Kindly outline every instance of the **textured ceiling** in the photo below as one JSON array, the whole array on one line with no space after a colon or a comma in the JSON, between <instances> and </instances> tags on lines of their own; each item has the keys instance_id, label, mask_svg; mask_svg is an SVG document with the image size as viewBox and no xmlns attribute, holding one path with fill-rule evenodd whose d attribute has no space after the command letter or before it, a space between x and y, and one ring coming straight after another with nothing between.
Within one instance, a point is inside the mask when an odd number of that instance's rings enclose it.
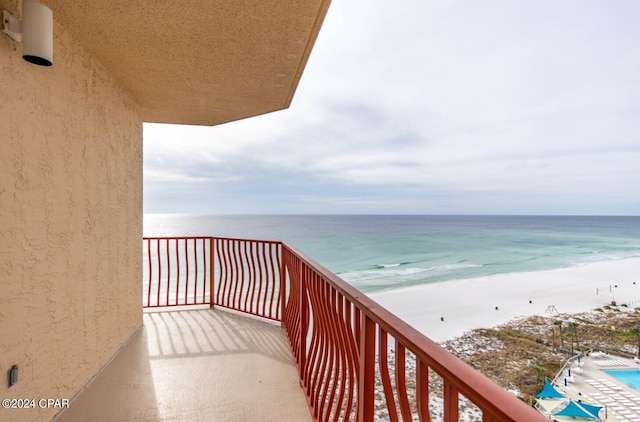
<instances>
[{"instance_id":1,"label":"textured ceiling","mask_svg":"<svg viewBox=\"0 0 640 422\"><path fill-rule=\"evenodd\" d=\"M130 92L141 107L143 120L149 122L213 125L288 108L331 0L188 0L184 2L167 1L81 0L41 0L53 10L55 20L88 50L93 53Z\"/></svg>"}]
</instances>

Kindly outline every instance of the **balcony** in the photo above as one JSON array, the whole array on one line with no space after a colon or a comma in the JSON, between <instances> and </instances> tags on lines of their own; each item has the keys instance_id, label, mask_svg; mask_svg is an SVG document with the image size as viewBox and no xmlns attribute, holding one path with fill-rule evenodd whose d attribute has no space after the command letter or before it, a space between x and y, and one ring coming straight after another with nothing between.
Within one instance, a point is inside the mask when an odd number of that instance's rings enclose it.
<instances>
[{"instance_id":1,"label":"balcony","mask_svg":"<svg viewBox=\"0 0 640 422\"><path fill-rule=\"evenodd\" d=\"M283 332L279 325L250 316L198 306L172 308L168 311L144 311L142 328L103 371L59 418L57 422L88 421L116 422L121 421L158 421L162 420L183 421L254 421L265 420L292 422L312 420L302 391L299 385L296 369Z\"/></svg>"},{"instance_id":2,"label":"balcony","mask_svg":"<svg viewBox=\"0 0 640 422\"><path fill-rule=\"evenodd\" d=\"M542 415L449 353L301 252L281 242L205 237L145 238L143 242L145 261L143 285L144 326L103 371L60 417L59 421L84 420L185 420L372 421L457 421L462 417L461 402L469 402L481 412L483 421L545 421Z\"/></svg>"}]
</instances>

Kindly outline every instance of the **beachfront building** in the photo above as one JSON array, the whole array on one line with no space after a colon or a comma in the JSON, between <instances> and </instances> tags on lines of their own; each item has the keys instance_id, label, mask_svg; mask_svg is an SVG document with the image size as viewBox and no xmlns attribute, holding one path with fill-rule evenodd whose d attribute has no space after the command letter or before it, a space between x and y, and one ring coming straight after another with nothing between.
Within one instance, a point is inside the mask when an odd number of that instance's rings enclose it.
<instances>
[{"instance_id":1,"label":"beachfront building","mask_svg":"<svg viewBox=\"0 0 640 422\"><path fill-rule=\"evenodd\" d=\"M0 34L0 286L0 377L0 397L22 409L0 408L0 421L50 421L95 378L143 327L142 295L142 122L214 125L288 108L329 5L329 0L229 2L198 1L189 3L43 0L53 13L53 49L52 66L43 66L23 60L23 43ZM456 420L458 395L466 395L482 409L486 420L534 420L538 414L397 320L332 275L320 270L314 274L313 283L330 282L319 288L326 296L309 296L301 289L299 297L352 309L353 332L328 326L317 344L335 344L322 349L324 354L340 345L335 362L316 357L305 339L329 317L317 309L295 315L295 280L306 284L315 264L288 246L277 244L281 268L281 310L272 318L282 322L302 381L300 391L317 420L340 411L349 403L346 415L356 415L361 420L373 420L375 361L381 350L373 339L378 329L393 334L401 346L418 355L418 398L409 410L425 413L427 396L424 381L429 366L443 377L447 420ZM331 370L318 371L346 360L353 364L336 375L352 377L351 387L327 395L339 381L330 380ZM0 0L0 8L21 19L25 0ZM189 396L175 406L189 412L191 404ZM147 420L162 419L162 415L147 412ZM136 374L126 373L127 379L136 385ZM109 409L119 408L119 403L104 403ZM403 396L397 405L406 413ZM111 388L120 389L121 378Z\"/></svg>"}]
</instances>

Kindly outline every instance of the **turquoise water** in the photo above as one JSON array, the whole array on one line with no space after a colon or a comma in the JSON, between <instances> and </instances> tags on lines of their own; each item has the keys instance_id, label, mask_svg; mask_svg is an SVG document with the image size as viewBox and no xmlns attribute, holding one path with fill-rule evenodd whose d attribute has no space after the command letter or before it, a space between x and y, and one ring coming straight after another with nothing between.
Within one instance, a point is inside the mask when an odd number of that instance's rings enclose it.
<instances>
[{"instance_id":1,"label":"turquoise water","mask_svg":"<svg viewBox=\"0 0 640 422\"><path fill-rule=\"evenodd\" d=\"M620 381L621 382L635 389L640 391L640 370L636 369L631 370L605 370L604 372Z\"/></svg>"},{"instance_id":2,"label":"turquoise water","mask_svg":"<svg viewBox=\"0 0 640 422\"><path fill-rule=\"evenodd\" d=\"M230 216L202 215L168 215L146 214L144 218L144 235L150 236L209 235L287 241L362 291L373 291L403 286L504 273L547 270L594 262L640 256L640 217L565 217L543 216L438 216L334 215L234 215Z\"/></svg>"}]
</instances>

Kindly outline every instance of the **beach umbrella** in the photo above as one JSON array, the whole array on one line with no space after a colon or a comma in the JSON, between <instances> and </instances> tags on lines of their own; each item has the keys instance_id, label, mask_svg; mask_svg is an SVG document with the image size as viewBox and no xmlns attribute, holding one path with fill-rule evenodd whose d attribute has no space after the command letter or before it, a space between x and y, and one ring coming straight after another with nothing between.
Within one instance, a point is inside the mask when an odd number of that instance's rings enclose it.
<instances>
[{"instance_id":1,"label":"beach umbrella","mask_svg":"<svg viewBox=\"0 0 640 422\"><path fill-rule=\"evenodd\" d=\"M562 399L566 398L565 396L553 387L548 378L545 379L545 384L541 392L535 396L538 399Z\"/></svg>"},{"instance_id":2,"label":"beach umbrella","mask_svg":"<svg viewBox=\"0 0 640 422\"><path fill-rule=\"evenodd\" d=\"M566 400L560 399L536 399L536 407L546 415L552 415L557 409L566 405Z\"/></svg>"},{"instance_id":3,"label":"beach umbrella","mask_svg":"<svg viewBox=\"0 0 640 422\"><path fill-rule=\"evenodd\" d=\"M583 402L579 402L578 405L583 408L590 413L596 416L598 416L599 413L602 408L603 410L603 406L601 406L591 405Z\"/></svg>"},{"instance_id":4,"label":"beach umbrella","mask_svg":"<svg viewBox=\"0 0 640 422\"><path fill-rule=\"evenodd\" d=\"M597 406L585 405L571 400L567 406L562 410L554 414L554 416L564 416L572 418L576 418L594 420L599 420L600 418L597 414L602 407Z\"/></svg>"}]
</instances>

